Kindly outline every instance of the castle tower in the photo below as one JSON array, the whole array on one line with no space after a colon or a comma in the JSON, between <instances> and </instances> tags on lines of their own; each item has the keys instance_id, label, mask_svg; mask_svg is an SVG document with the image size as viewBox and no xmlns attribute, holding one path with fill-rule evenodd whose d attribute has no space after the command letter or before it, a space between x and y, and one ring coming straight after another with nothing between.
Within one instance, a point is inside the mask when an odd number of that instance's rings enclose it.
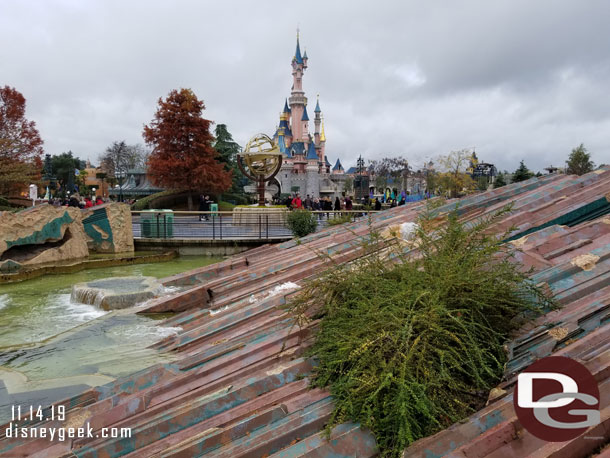
<instances>
[{"instance_id":1,"label":"castle tower","mask_svg":"<svg viewBox=\"0 0 610 458\"><path fill-rule=\"evenodd\" d=\"M321 111L319 104L319 93L317 96L316 106L314 111L315 115L314 120L315 129L314 134L314 140L316 152L320 160L320 165L321 171L324 164L324 159L322 154L322 150L320 138L321 113Z\"/></svg>"},{"instance_id":2,"label":"castle tower","mask_svg":"<svg viewBox=\"0 0 610 458\"><path fill-rule=\"evenodd\" d=\"M313 197L319 197L320 180L319 167L319 158L317 154L313 140L310 135L309 139L309 143L307 155L306 176L306 193Z\"/></svg>"},{"instance_id":3,"label":"castle tower","mask_svg":"<svg viewBox=\"0 0 610 458\"><path fill-rule=\"evenodd\" d=\"M300 51L299 34L297 29L297 42L295 54L292 60L292 68L293 84L289 103L291 114L291 126L293 130L293 136L292 141L304 141L307 137L304 128L308 119L306 112L307 98L305 97L302 85L302 79L304 71L307 67L307 57L303 58ZM307 121L302 120L306 118Z\"/></svg>"},{"instance_id":4,"label":"castle tower","mask_svg":"<svg viewBox=\"0 0 610 458\"><path fill-rule=\"evenodd\" d=\"M323 118L321 118L321 131L319 136L320 142L319 152L318 155L320 159L320 161L326 163L327 161L325 153L325 147L326 139L324 129L324 125Z\"/></svg>"}]
</instances>

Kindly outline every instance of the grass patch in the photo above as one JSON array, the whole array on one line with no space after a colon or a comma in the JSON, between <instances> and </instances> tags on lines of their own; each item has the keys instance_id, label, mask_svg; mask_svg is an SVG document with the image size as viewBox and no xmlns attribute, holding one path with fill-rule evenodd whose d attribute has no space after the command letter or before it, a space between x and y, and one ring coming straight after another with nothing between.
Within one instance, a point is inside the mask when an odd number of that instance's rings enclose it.
<instances>
[{"instance_id":1,"label":"grass patch","mask_svg":"<svg viewBox=\"0 0 610 458\"><path fill-rule=\"evenodd\" d=\"M350 214L344 214L342 215L328 220L327 223L328 226L333 226L351 222L354 220Z\"/></svg>"},{"instance_id":2,"label":"grass patch","mask_svg":"<svg viewBox=\"0 0 610 458\"><path fill-rule=\"evenodd\" d=\"M151 203L156 199L166 196L170 196L174 194L177 194L181 191L171 190L162 191L136 200L136 202L131 206L132 210L137 211L145 210L150 208Z\"/></svg>"},{"instance_id":3,"label":"grass patch","mask_svg":"<svg viewBox=\"0 0 610 458\"><path fill-rule=\"evenodd\" d=\"M440 226L429 208L421 217L411 248L418 248L405 255L405 242L397 242L380 250L380 235L372 232L362 244L367 255L348 265L334 265L325 274L309 283L295 300L288 305L300 326L311 317L321 319L310 354L320 362L311 385L319 387L329 387L335 401L335 407L328 429L347 421L358 422L375 434L382 456L398 457L409 444L449 426L480 408L486 400L488 392L502 377L506 356L503 346L518 317L552 307L554 303L519 270L512 246L500 243L506 234L489 234L490 226L511 209L505 208L494 215L473 224L461 224L455 211Z\"/></svg>"}]
</instances>

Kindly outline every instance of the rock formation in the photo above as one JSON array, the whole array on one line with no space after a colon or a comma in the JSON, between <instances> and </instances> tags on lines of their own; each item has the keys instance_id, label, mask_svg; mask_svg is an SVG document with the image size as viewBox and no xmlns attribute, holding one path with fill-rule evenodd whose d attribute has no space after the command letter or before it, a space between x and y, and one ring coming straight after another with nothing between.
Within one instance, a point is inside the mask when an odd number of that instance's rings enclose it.
<instances>
[{"instance_id":1,"label":"rock formation","mask_svg":"<svg viewBox=\"0 0 610 458\"><path fill-rule=\"evenodd\" d=\"M90 251L110 253L133 252L134 248L130 207L125 204L113 203L94 207L86 210L70 207L56 207L48 205L37 206L16 213L8 212L0 212L0 271L5 273L16 272L24 266L39 265L86 258Z\"/></svg>"},{"instance_id":2,"label":"rock formation","mask_svg":"<svg viewBox=\"0 0 610 458\"><path fill-rule=\"evenodd\" d=\"M76 208L58 207L42 205L16 213L6 212L0 212L0 264L15 265L4 261L11 260L22 265L31 265L84 258L88 256L87 241L82 222L81 210Z\"/></svg>"}]
</instances>

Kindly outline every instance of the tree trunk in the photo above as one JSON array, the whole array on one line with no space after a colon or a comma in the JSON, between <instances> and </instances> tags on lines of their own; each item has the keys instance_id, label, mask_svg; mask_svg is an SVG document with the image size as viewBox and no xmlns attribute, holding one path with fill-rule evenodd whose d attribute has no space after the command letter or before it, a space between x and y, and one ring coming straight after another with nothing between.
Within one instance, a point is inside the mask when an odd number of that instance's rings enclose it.
<instances>
[{"instance_id":1,"label":"tree trunk","mask_svg":"<svg viewBox=\"0 0 610 458\"><path fill-rule=\"evenodd\" d=\"M191 192L189 192L187 196L187 199L188 211L193 211L193 197Z\"/></svg>"}]
</instances>

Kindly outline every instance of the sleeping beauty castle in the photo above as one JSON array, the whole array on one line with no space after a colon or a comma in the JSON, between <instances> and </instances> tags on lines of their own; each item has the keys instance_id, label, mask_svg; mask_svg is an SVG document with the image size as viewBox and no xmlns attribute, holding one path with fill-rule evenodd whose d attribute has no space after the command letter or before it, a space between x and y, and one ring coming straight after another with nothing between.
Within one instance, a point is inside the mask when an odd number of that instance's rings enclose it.
<instances>
[{"instance_id":1,"label":"sleeping beauty castle","mask_svg":"<svg viewBox=\"0 0 610 458\"><path fill-rule=\"evenodd\" d=\"M329 161L326 151L326 140L323 117L318 97L313 113L313 135L310 131L310 112L308 112L308 101L303 88L303 75L308 66L308 57L306 52L301 54L298 32L297 33L296 51L291 63L293 82L290 96L285 102L274 137L275 141L283 155L283 162L274 184L278 187L277 191L284 194L300 193L304 197L308 194L313 197L334 197L342 194L347 176L339 160L333 166Z\"/></svg>"}]
</instances>

